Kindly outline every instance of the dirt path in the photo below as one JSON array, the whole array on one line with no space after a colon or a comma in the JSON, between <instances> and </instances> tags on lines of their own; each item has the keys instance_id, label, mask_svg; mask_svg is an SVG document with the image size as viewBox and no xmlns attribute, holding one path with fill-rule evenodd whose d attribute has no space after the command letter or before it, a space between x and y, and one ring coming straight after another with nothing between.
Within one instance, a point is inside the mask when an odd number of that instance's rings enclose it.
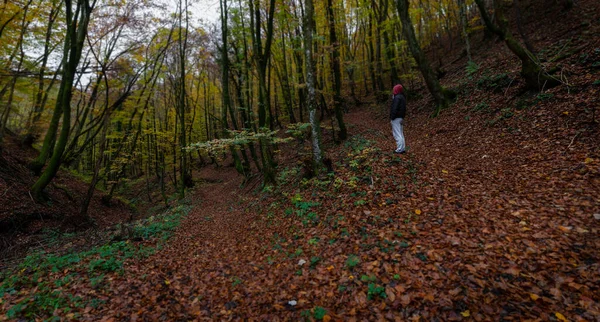
<instances>
[{"instance_id":1,"label":"dirt path","mask_svg":"<svg viewBox=\"0 0 600 322\"><path fill-rule=\"evenodd\" d=\"M229 299L231 295L226 286L231 284L230 267L245 264L237 260L237 255L244 251L256 236L253 232L256 228L252 223L256 215L244 209L249 206L241 201L242 193L240 187L241 179L231 167L219 171L207 167L200 172L200 178L209 183L201 183L192 197L201 201L189 214L166 247L155 255L142 262L132 263L127 269L126 279L116 279L112 281L114 295L109 297L110 301L107 305L107 309L98 313L97 317L133 318L175 320L188 319L199 316L209 316L213 314L211 304L222 299Z\"/></svg>"}]
</instances>

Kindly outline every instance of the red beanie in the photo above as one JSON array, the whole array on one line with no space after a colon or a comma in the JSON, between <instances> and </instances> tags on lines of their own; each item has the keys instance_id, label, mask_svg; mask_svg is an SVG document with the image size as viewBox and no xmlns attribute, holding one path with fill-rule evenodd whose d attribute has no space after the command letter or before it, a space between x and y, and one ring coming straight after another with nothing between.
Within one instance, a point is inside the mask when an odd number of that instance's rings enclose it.
<instances>
[{"instance_id":1,"label":"red beanie","mask_svg":"<svg viewBox=\"0 0 600 322\"><path fill-rule=\"evenodd\" d=\"M393 89L393 95L396 95L400 93L403 93L403 89L404 90L402 85L398 84L399 85L395 85Z\"/></svg>"}]
</instances>

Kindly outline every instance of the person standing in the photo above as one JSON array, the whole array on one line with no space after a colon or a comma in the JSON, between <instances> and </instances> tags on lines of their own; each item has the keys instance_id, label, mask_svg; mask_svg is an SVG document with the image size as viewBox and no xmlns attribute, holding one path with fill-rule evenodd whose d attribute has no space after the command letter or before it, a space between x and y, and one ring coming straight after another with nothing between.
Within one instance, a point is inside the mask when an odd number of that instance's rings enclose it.
<instances>
[{"instance_id":1,"label":"person standing","mask_svg":"<svg viewBox=\"0 0 600 322\"><path fill-rule=\"evenodd\" d=\"M402 154L406 152L405 148L406 148L405 140L403 132L403 122L405 117L406 111L406 99L404 95L404 90L402 85L398 84L393 87L393 99L391 107L390 116L392 131L397 147L394 153L398 154Z\"/></svg>"}]
</instances>

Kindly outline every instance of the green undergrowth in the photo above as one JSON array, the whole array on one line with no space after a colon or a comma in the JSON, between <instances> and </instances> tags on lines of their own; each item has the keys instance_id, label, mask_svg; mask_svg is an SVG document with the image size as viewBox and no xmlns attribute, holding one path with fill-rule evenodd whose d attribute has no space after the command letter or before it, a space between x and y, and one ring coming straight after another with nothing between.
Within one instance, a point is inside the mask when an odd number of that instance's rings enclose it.
<instances>
[{"instance_id":1,"label":"green undergrowth","mask_svg":"<svg viewBox=\"0 0 600 322\"><path fill-rule=\"evenodd\" d=\"M35 253L27 257L15 268L0 273L0 303L6 311L6 318L15 319L38 320L42 317L48 317L47 321L60 320L59 316L68 316L76 320L77 315L71 312L75 309L89 307L96 308L104 302L96 297L89 298L74 294L74 289L99 289L108 287L109 283L104 274L124 274L124 263L130 259L138 259L150 256L163 247L164 243L171 237L183 218L187 215L192 207L188 205L180 205L160 215L141 220L125 229L128 233L126 239L109 243L83 251L60 255L42 252Z\"/></svg>"}]
</instances>

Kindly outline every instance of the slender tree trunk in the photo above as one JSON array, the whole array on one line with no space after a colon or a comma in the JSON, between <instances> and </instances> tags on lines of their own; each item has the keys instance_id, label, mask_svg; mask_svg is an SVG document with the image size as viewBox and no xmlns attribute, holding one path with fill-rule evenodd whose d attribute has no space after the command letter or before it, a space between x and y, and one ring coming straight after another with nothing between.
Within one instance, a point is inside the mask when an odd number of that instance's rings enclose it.
<instances>
[{"instance_id":1,"label":"slender tree trunk","mask_svg":"<svg viewBox=\"0 0 600 322\"><path fill-rule=\"evenodd\" d=\"M408 0L397 0L397 8L402 24L402 28L405 39L406 38L408 47L418 66L425 80L426 85L434 100L436 105L436 110L433 115L437 115L443 108L447 107L448 103L447 90L443 89L431 67L429 61L420 46L416 38L413 26L409 14L409 4Z\"/></svg>"},{"instance_id":2,"label":"slender tree trunk","mask_svg":"<svg viewBox=\"0 0 600 322\"><path fill-rule=\"evenodd\" d=\"M102 134L101 133L99 156L94 167L94 171L92 177L91 183L90 184L85 198L83 199L80 210L80 216L85 219L89 220L87 213L92 198L95 191L95 188L100 178L99 176L99 172L101 168L104 157L104 152L106 148L106 138L107 130L109 126L109 122L110 114L107 113L104 118Z\"/></svg>"},{"instance_id":3,"label":"slender tree trunk","mask_svg":"<svg viewBox=\"0 0 600 322\"><path fill-rule=\"evenodd\" d=\"M179 134L180 140L179 144L180 150L180 176L179 199L183 199L185 196L185 189L192 185L190 174L188 172L186 146L187 148L186 137L186 112L187 108L186 103L187 96L186 91L186 64L187 54L186 54L188 38L188 0L183 1L179 0L180 9L179 18L179 29L180 33L179 44L179 53L180 75L178 97ZM185 27L183 27L182 22L184 12L185 14Z\"/></svg>"},{"instance_id":4,"label":"slender tree trunk","mask_svg":"<svg viewBox=\"0 0 600 322\"><path fill-rule=\"evenodd\" d=\"M229 87L229 71L230 65L228 53L228 15L227 0L220 0L221 20L222 43L221 52L221 72L222 99L223 137L228 137L228 122L227 113L229 112L231 116L233 127L237 127L235 115L232 105ZM245 166L243 166L235 148L231 145L230 152L234 161L234 165L239 174L249 174Z\"/></svg>"},{"instance_id":5,"label":"slender tree trunk","mask_svg":"<svg viewBox=\"0 0 600 322\"><path fill-rule=\"evenodd\" d=\"M284 95L285 103L289 117L291 123L295 123L297 122L294 114L292 100L293 102L293 98L290 83L288 69L288 62L286 54L287 50L285 42L286 38L284 33L282 33L282 48L281 48L283 56L283 75L281 75L282 83L283 87L282 90Z\"/></svg>"},{"instance_id":6,"label":"slender tree trunk","mask_svg":"<svg viewBox=\"0 0 600 322\"><path fill-rule=\"evenodd\" d=\"M60 12L60 6L63 1L54 1L50 11L45 35L44 50L40 69L38 77L38 87L32 113L34 115L30 119L27 125L28 137L36 138L40 133L38 124L44 109L48 94L58 74L59 67L52 80L45 91L45 75L48 59L51 52L50 47L52 32L54 23Z\"/></svg>"},{"instance_id":7,"label":"slender tree trunk","mask_svg":"<svg viewBox=\"0 0 600 322\"><path fill-rule=\"evenodd\" d=\"M334 88L334 109L338 125L340 129L339 137L341 141L347 139L347 130L343 118L343 110L342 112L343 99L341 95L342 80L340 62L339 45L335 28L335 18L333 10L333 4L332 0L328 0L327 7L327 12L328 18L331 49L330 59L331 69L333 74Z\"/></svg>"},{"instance_id":8,"label":"slender tree trunk","mask_svg":"<svg viewBox=\"0 0 600 322\"><path fill-rule=\"evenodd\" d=\"M271 46L273 38L273 23L276 3L275 0L269 0L270 4L267 19L267 26L265 44L264 49L262 43L261 12L259 2L251 0L250 3L253 14L251 14L251 26L254 49L254 55L257 65L259 80L259 104L258 108L259 124L259 128L264 128L272 122L268 113L270 110L270 98L268 97L267 72L268 63L271 53ZM260 143L263 162L263 184L266 185L276 184L275 169L270 144L266 138L261 138Z\"/></svg>"},{"instance_id":9,"label":"slender tree trunk","mask_svg":"<svg viewBox=\"0 0 600 322\"><path fill-rule=\"evenodd\" d=\"M313 158L313 164L315 173L318 173L322 162L321 137L319 120L316 114L316 94L315 73L313 53L314 14L313 0L305 0L305 19L303 24L304 30L304 42L307 82L309 120L311 125L311 135Z\"/></svg>"},{"instance_id":10,"label":"slender tree trunk","mask_svg":"<svg viewBox=\"0 0 600 322\"><path fill-rule=\"evenodd\" d=\"M465 48L469 62L472 61L469 36L467 31L468 25L465 0L458 0L459 12L461 28L461 32L463 40L465 41Z\"/></svg>"},{"instance_id":11,"label":"slender tree trunk","mask_svg":"<svg viewBox=\"0 0 600 322\"><path fill-rule=\"evenodd\" d=\"M29 8L29 4L23 9L23 17L22 22L20 26L21 30L16 48L17 48L20 53L19 59L15 73L10 82L10 90L8 99L2 114L0 114L0 153L2 152L3 142L6 129L11 110L12 110L12 103L14 96L14 92L23 63L25 55L23 47L24 36L28 29L29 23L27 19L27 13Z\"/></svg>"}]
</instances>

